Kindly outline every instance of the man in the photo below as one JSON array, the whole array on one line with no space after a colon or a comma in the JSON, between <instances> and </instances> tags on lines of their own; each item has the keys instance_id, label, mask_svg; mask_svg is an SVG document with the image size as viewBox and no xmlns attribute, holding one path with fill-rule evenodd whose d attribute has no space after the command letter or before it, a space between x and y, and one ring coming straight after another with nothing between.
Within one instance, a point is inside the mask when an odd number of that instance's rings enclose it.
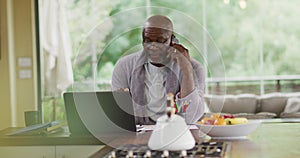
<instances>
[{"instance_id":1,"label":"man","mask_svg":"<svg viewBox=\"0 0 300 158\"><path fill-rule=\"evenodd\" d=\"M133 98L134 104L134 110L137 124L155 124L156 120L165 113L166 105L166 95L172 92L175 96L175 101L178 108L177 113L183 116L188 124L194 123L202 116L204 108L204 102L203 98L204 90L204 72L200 64L195 60L190 58L188 50L183 45L176 43L177 41L173 33L173 25L170 19L161 15L155 15L149 18L148 18L143 28L142 39L143 37L143 51L128 55L120 59L117 63L114 70L112 80L112 89L115 90L129 90Z\"/></svg>"}]
</instances>

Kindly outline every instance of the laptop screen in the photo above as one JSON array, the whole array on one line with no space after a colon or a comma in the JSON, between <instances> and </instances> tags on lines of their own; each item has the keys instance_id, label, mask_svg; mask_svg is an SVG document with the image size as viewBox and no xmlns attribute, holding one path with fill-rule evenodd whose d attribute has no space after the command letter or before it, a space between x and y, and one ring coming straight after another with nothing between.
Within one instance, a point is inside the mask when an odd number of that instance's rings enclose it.
<instances>
[{"instance_id":1,"label":"laptop screen","mask_svg":"<svg viewBox=\"0 0 300 158\"><path fill-rule=\"evenodd\" d=\"M90 135L110 133L119 133L131 131L132 132L136 132L135 118L133 114L133 109L132 100L129 92L118 92L104 91L102 92L67 92L63 94L65 106L66 113L69 129L71 135Z\"/></svg>"}]
</instances>

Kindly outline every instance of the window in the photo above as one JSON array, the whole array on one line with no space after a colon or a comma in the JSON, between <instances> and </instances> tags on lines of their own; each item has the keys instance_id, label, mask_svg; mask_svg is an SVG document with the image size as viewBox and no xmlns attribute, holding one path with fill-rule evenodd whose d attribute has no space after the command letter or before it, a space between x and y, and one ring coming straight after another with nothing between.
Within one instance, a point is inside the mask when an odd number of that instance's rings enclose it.
<instances>
[{"instance_id":1,"label":"window","mask_svg":"<svg viewBox=\"0 0 300 158\"><path fill-rule=\"evenodd\" d=\"M148 16L154 14L163 14L169 16L175 24L175 33L180 42L188 47L192 56L201 62L207 69L207 94L225 93L230 94L249 93L262 94L276 91L287 92L297 91L300 89L299 82L299 68L300 50L299 43L300 31L298 26L299 0L282 1L264 0L259 1L241 0L232 1L228 0L191 0L184 2L177 0L147 0L143 1L137 0L91 0L87 1L81 0L67 0L57 4L65 13L65 24L68 30L71 47L71 61L74 82L64 89L68 91L77 90L109 90L112 71L116 62L121 56L137 51L141 49L141 27ZM48 121L56 119L65 120L63 113L64 109L61 94L55 96L44 93L43 97L44 119ZM40 13L44 13L43 4L47 0L40 0ZM41 32L41 40L49 38L49 34ZM43 14L39 14L41 22L47 18L42 19ZM41 41L41 49L46 46ZM45 56L44 48L41 54ZM48 89L43 87L44 92Z\"/></svg>"}]
</instances>

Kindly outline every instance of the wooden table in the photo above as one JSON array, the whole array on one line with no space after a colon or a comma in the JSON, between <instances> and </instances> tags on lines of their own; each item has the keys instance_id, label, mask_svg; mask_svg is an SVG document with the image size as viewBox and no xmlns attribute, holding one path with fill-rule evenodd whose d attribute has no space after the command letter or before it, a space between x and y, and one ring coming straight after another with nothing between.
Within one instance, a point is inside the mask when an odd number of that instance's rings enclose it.
<instances>
[{"instance_id":1,"label":"wooden table","mask_svg":"<svg viewBox=\"0 0 300 158\"><path fill-rule=\"evenodd\" d=\"M248 136L248 139L236 140L225 140L231 142L231 147L225 157L228 158L296 158L300 157L300 123L265 123L260 126L257 130ZM151 132L147 132L143 133L129 136L124 136L119 138L113 143L120 144L147 144ZM100 158L102 157L112 150L112 147L106 146L91 156L91 158ZM203 138L199 137L197 130L192 131L192 132L196 140L199 141L203 140Z\"/></svg>"}]
</instances>

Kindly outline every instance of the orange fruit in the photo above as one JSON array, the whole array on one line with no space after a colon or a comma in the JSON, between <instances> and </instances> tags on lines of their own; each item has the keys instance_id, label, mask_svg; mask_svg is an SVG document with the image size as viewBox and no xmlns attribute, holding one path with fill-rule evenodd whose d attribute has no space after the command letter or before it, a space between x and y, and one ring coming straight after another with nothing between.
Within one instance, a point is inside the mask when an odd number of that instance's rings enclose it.
<instances>
[{"instance_id":1,"label":"orange fruit","mask_svg":"<svg viewBox=\"0 0 300 158\"><path fill-rule=\"evenodd\" d=\"M215 113L211 115L211 118L216 119L220 118L222 116L220 114L216 113Z\"/></svg>"},{"instance_id":2,"label":"orange fruit","mask_svg":"<svg viewBox=\"0 0 300 158\"><path fill-rule=\"evenodd\" d=\"M219 118L214 121L214 125L226 125L226 123L225 119L224 119L220 117L221 118Z\"/></svg>"}]
</instances>

